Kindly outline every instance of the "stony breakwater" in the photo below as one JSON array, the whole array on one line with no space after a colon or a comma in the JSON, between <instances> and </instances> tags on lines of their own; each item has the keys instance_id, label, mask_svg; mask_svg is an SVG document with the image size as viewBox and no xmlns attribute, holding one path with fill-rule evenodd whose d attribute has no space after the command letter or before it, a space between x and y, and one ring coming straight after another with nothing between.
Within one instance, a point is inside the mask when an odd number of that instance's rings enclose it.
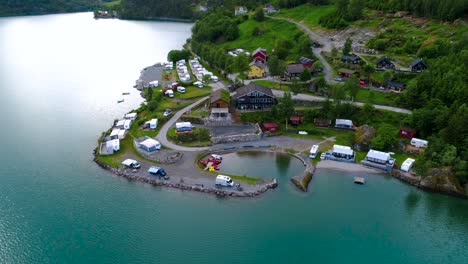
<instances>
[{"instance_id":1,"label":"stony breakwater","mask_svg":"<svg viewBox=\"0 0 468 264\"><path fill-rule=\"evenodd\" d=\"M205 193L212 194L223 197L227 196L234 197L254 197L266 192L267 190L276 188L278 185L277 179L273 179L261 185L256 186L251 190L245 191L242 189L235 189L237 188L230 189L206 187L202 184L192 184L186 183L182 181L173 180L174 176L167 180L143 176L136 174L132 170L123 168L115 168L100 162L95 157L94 161L102 168L109 171L118 176L123 177L129 180L134 181L151 184L155 186L163 186L182 190L195 191Z\"/></svg>"}]
</instances>

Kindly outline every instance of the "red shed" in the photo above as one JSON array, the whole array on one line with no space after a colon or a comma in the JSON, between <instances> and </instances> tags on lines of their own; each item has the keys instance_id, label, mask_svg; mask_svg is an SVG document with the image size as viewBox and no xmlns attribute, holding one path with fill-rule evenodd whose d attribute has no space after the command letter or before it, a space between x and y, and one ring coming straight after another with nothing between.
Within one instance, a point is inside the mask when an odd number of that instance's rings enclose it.
<instances>
[{"instance_id":1,"label":"red shed","mask_svg":"<svg viewBox=\"0 0 468 264\"><path fill-rule=\"evenodd\" d=\"M289 121L291 125L296 126L300 124L301 122L301 117L297 116L292 116Z\"/></svg>"},{"instance_id":2,"label":"red shed","mask_svg":"<svg viewBox=\"0 0 468 264\"><path fill-rule=\"evenodd\" d=\"M275 123L263 123L263 131L266 132L278 132L279 128L279 125Z\"/></svg>"},{"instance_id":3,"label":"red shed","mask_svg":"<svg viewBox=\"0 0 468 264\"><path fill-rule=\"evenodd\" d=\"M408 128L402 127L404 128L400 128L399 133L400 137L402 137L406 138L411 139L415 136L416 132L416 130L409 128Z\"/></svg>"},{"instance_id":4,"label":"red shed","mask_svg":"<svg viewBox=\"0 0 468 264\"><path fill-rule=\"evenodd\" d=\"M252 57L254 61L263 62L261 63L266 63L267 59L267 50L262 48L258 48L252 53Z\"/></svg>"}]
</instances>

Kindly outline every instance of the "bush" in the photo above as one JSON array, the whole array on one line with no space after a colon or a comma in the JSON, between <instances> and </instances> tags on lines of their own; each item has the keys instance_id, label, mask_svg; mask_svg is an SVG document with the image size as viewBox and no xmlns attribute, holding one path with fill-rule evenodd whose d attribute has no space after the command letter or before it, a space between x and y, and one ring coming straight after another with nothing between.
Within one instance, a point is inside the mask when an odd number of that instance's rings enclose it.
<instances>
[{"instance_id":1,"label":"bush","mask_svg":"<svg viewBox=\"0 0 468 264\"><path fill-rule=\"evenodd\" d=\"M170 139L181 142L188 142L201 141L199 142L205 141L209 141L210 139L210 133L208 129L206 128L201 128L197 127L192 129L192 133L185 133L177 134L173 128L168 135Z\"/></svg>"}]
</instances>

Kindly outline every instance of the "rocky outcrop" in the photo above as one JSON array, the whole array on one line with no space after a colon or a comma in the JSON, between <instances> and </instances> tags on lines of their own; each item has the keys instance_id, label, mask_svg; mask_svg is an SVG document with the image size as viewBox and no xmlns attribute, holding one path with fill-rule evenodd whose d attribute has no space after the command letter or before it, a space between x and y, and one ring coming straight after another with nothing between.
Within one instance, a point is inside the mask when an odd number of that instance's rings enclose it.
<instances>
[{"instance_id":1,"label":"rocky outcrop","mask_svg":"<svg viewBox=\"0 0 468 264\"><path fill-rule=\"evenodd\" d=\"M424 177L414 175L410 173L406 173L399 170L395 169L391 173L393 177L400 179L402 181L422 189L429 191L451 195L464 198L468 197L464 189L456 178L450 170L451 169L443 169L435 168L428 171L428 175Z\"/></svg>"}]
</instances>

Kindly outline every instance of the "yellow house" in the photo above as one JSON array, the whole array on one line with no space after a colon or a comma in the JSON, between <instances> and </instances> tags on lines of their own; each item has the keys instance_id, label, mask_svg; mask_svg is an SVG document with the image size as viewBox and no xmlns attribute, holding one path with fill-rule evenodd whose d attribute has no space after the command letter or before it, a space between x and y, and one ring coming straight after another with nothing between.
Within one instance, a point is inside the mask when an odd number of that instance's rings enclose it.
<instances>
[{"instance_id":1,"label":"yellow house","mask_svg":"<svg viewBox=\"0 0 468 264\"><path fill-rule=\"evenodd\" d=\"M250 69L249 67L248 78L251 79L258 78L262 78L266 76L266 65L260 62L254 61L249 64Z\"/></svg>"}]
</instances>

